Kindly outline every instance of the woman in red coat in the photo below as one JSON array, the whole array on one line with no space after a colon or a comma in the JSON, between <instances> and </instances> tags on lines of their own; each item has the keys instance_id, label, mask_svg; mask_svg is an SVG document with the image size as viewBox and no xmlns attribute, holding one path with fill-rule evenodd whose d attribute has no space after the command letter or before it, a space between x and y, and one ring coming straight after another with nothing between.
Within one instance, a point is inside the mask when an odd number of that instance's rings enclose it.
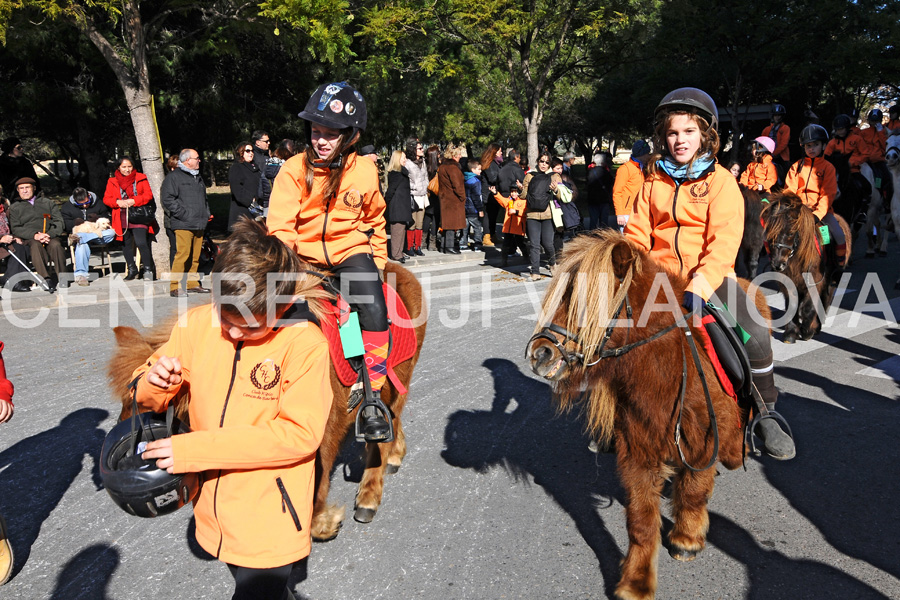
<instances>
[{"instance_id":1,"label":"woman in red coat","mask_svg":"<svg viewBox=\"0 0 900 600\"><path fill-rule=\"evenodd\" d=\"M467 226L465 211L465 183L462 170L459 164L461 149L451 145L445 153L443 161L437 172L439 191L441 222L441 227L444 233L443 253L460 254L460 250L456 247L457 233Z\"/></svg>"},{"instance_id":2,"label":"woman in red coat","mask_svg":"<svg viewBox=\"0 0 900 600\"><path fill-rule=\"evenodd\" d=\"M124 242L123 252L127 266L127 273L124 280L132 280L138 277L138 271L134 257L134 244L139 249L142 263L142 278L151 282L155 277L156 270L152 256L151 245L152 237L159 229L155 219L149 224L132 223L129 218L129 208L137 206L143 206L153 201L153 195L147 176L135 170L132 159L126 155L118 160L113 176L108 181L103 199L104 203L112 209L112 226L116 233L116 239Z\"/></svg>"}]
</instances>

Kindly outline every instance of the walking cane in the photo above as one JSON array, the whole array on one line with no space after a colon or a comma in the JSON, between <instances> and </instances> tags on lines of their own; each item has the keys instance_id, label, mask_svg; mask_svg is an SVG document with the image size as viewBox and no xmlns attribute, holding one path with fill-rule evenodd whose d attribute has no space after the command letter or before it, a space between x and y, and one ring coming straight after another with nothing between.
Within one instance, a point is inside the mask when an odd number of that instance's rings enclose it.
<instances>
[{"instance_id":1,"label":"walking cane","mask_svg":"<svg viewBox=\"0 0 900 600\"><path fill-rule=\"evenodd\" d=\"M53 293L46 281L35 273L28 267L26 263L19 258L14 252L9 250L9 243L0 243L0 247L9 251L10 256L14 258L35 280L43 289L49 293Z\"/></svg>"}]
</instances>

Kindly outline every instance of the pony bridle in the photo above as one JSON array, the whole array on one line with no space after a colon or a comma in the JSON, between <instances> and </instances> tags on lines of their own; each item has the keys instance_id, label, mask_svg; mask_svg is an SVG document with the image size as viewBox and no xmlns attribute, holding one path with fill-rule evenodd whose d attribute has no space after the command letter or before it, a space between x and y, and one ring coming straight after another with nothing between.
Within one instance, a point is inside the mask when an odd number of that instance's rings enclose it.
<instances>
[{"instance_id":1,"label":"pony bridle","mask_svg":"<svg viewBox=\"0 0 900 600\"><path fill-rule=\"evenodd\" d=\"M772 242L772 246L777 249L783 251L787 251L787 255L782 258L780 269L774 269L777 271L783 271L786 267L788 262L792 257L799 246L799 239L797 235L793 235L793 244L789 245L779 241Z\"/></svg>"}]
</instances>

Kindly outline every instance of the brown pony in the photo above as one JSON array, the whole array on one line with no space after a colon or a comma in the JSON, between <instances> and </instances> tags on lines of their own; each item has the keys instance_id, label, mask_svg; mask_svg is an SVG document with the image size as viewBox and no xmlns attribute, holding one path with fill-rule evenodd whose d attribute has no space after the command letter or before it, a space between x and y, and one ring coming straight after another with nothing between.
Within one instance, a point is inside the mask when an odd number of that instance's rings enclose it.
<instances>
[{"instance_id":1,"label":"brown pony","mask_svg":"<svg viewBox=\"0 0 900 600\"><path fill-rule=\"evenodd\" d=\"M316 487L311 532L314 539L324 541L336 538L345 514L345 509L327 502L332 471L341 448L349 432L354 426L357 409L348 413L347 407L350 389L341 383L332 364L331 379L334 398L325 433L317 454L316 475ZM357 521L367 523L372 521L381 503L385 473L395 473L399 469L406 452L405 438L401 422L401 416L408 394L399 394L389 379L382 391L382 400L393 413L394 440L388 443L366 444L365 470L356 496L354 517ZM122 403L121 420L131 416L131 395L128 389L132 372L169 338L172 326L160 326L143 335L132 328L119 326L114 329L118 347L108 365L108 378L114 394ZM384 270L387 281L393 285L406 307L415 326L417 346L413 357L395 367L396 374L407 390L425 338L427 315L421 285L412 273L399 265L388 263ZM186 416L189 399L185 393L183 398L176 398L179 415Z\"/></svg>"},{"instance_id":2,"label":"brown pony","mask_svg":"<svg viewBox=\"0 0 900 600\"><path fill-rule=\"evenodd\" d=\"M834 279L836 272L836 260L833 254L833 244L824 247L812 210L805 206L799 196L789 191L772 196L762 215L765 225L766 237L772 270L785 275L792 285L788 286L783 280L778 283L787 305L785 310L794 312L792 318L784 327L783 343L796 343L797 338L808 340L821 330L820 316L825 314L831 304L837 283ZM846 239L846 255L850 257L852 250L852 237L846 221L840 215L835 215Z\"/></svg>"},{"instance_id":3,"label":"brown pony","mask_svg":"<svg viewBox=\"0 0 900 600\"><path fill-rule=\"evenodd\" d=\"M659 503L665 481L670 479L673 525L669 538L669 554L678 560L691 561L704 547L709 521L706 505L712 494L715 474L713 466L717 460L730 470L742 465L746 414L718 383L706 352L701 351L696 364L692 357L680 303L687 282L684 278L670 274L618 232L609 231L579 237L569 243L544 299L540 319L527 351L533 371L551 382L558 407L563 412L578 406L585 414L589 433L603 445L614 438L619 476L626 493L626 515L629 543L615 597L621 600L654 599L657 583L657 559L662 522ZM759 290L753 297L760 312L768 320L769 310ZM697 364L705 373L712 408L710 412ZM699 338L692 322L692 338Z\"/></svg>"},{"instance_id":4,"label":"brown pony","mask_svg":"<svg viewBox=\"0 0 900 600\"><path fill-rule=\"evenodd\" d=\"M759 257L765 242L765 233L761 221L761 214L765 204L761 193L739 184L745 206L744 215L745 219L742 239L736 263L736 269L739 276L751 279L757 276Z\"/></svg>"}]
</instances>

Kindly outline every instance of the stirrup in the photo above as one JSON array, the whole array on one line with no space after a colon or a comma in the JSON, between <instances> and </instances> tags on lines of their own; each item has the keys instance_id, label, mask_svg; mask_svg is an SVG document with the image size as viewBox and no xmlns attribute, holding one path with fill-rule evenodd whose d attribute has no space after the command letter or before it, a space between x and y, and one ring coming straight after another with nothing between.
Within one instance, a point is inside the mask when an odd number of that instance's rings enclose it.
<instances>
[{"instance_id":1,"label":"stirrup","mask_svg":"<svg viewBox=\"0 0 900 600\"><path fill-rule=\"evenodd\" d=\"M380 394L374 394L371 388L371 383L366 376L363 382L365 390L365 400L359 408L355 420L355 438L357 442L370 443L388 443L394 440L393 418L390 411L380 398ZM362 428L364 417L364 411L368 408L372 408L379 412L386 423L388 428L388 433L383 439L371 440L367 440Z\"/></svg>"},{"instance_id":2,"label":"stirrup","mask_svg":"<svg viewBox=\"0 0 900 600\"><path fill-rule=\"evenodd\" d=\"M784 433L794 442L792 431L789 424L784 417L774 410L769 410L762 399L755 385L752 386L751 394L754 401L755 415L748 423L745 429L745 449L748 449L753 455L758 457L762 456L762 451L756 447L754 439L754 432L759 424L766 419L773 419L778 423Z\"/></svg>"}]
</instances>

